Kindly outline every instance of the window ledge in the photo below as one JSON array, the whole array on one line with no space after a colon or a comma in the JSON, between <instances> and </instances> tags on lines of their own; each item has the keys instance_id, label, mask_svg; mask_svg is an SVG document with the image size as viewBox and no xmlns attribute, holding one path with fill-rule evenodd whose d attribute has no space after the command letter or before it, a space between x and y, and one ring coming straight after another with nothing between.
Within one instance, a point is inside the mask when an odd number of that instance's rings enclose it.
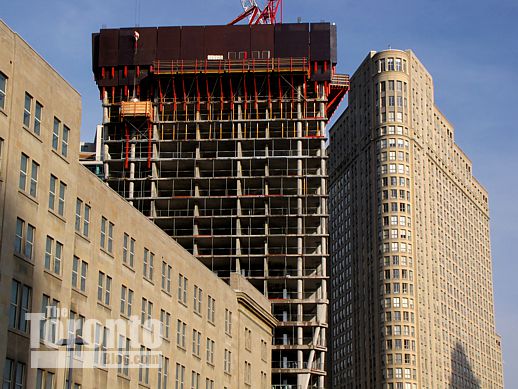
<instances>
[{"instance_id":1,"label":"window ledge","mask_svg":"<svg viewBox=\"0 0 518 389\"><path fill-rule=\"evenodd\" d=\"M111 307L100 301L97 301L97 305L111 312Z\"/></svg>"},{"instance_id":2,"label":"window ledge","mask_svg":"<svg viewBox=\"0 0 518 389\"><path fill-rule=\"evenodd\" d=\"M14 256L20 259L30 265L34 266L34 263L31 258L29 258L20 253L16 253L15 251Z\"/></svg>"},{"instance_id":3,"label":"window ledge","mask_svg":"<svg viewBox=\"0 0 518 389\"><path fill-rule=\"evenodd\" d=\"M44 273L62 282L62 279L61 275L58 275L52 271L48 269L44 268Z\"/></svg>"},{"instance_id":4,"label":"window ledge","mask_svg":"<svg viewBox=\"0 0 518 389\"><path fill-rule=\"evenodd\" d=\"M22 124L22 128L31 135L38 141L41 143L43 143L43 140L41 139L41 135L36 134L33 130L30 129L23 125Z\"/></svg>"},{"instance_id":5,"label":"window ledge","mask_svg":"<svg viewBox=\"0 0 518 389\"><path fill-rule=\"evenodd\" d=\"M105 249L101 247L100 246L100 251L108 256L112 259L114 259L114 255Z\"/></svg>"},{"instance_id":6,"label":"window ledge","mask_svg":"<svg viewBox=\"0 0 518 389\"><path fill-rule=\"evenodd\" d=\"M165 294L170 297L172 297L172 296L171 292L166 291L168 290L162 289L160 290Z\"/></svg>"},{"instance_id":7,"label":"window ledge","mask_svg":"<svg viewBox=\"0 0 518 389\"><path fill-rule=\"evenodd\" d=\"M51 214L60 220L64 223L66 223L66 221L63 216L59 215L58 213L53 210L49 208L48 211Z\"/></svg>"},{"instance_id":8,"label":"window ledge","mask_svg":"<svg viewBox=\"0 0 518 389\"><path fill-rule=\"evenodd\" d=\"M29 333L24 332L20 330L13 328L8 327L8 332L22 337L27 339L31 338L30 337Z\"/></svg>"},{"instance_id":9,"label":"window ledge","mask_svg":"<svg viewBox=\"0 0 518 389\"><path fill-rule=\"evenodd\" d=\"M28 199L36 205L37 205L38 207L39 203L36 199L36 198L32 196L28 193L20 189L18 189L18 193L19 193Z\"/></svg>"},{"instance_id":10,"label":"window ledge","mask_svg":"<svg viewBox=\"0 0 518 389\"><path fill-rule=\"evenodd\" d=\"M52 152L62 160L66 163L69 164L71 163L66 159L67 158L63 156L59 153L53 148L51 147Z\"/></svg>"},{"instance_id":11,"label":"window ledge","mask_svg":"<svg viewBox=\"0 0 518 389\"><path fill-rule=\"evenodd\" d=\"M126 268L130 271L134 273L136 272L135 268L130 266L130 265L124 262L122 262L123 266Z\"/></svg>"},{"instance_id":12,"label":"window ledge","mask_svg":"<svg viewBox=\"0 0 518 389\"><path fill-rule=\"evenodd\" d=\"M145 276L143 276L143 279L153 286L155 285L153 281L147 277Z\"/></svg>"},{"instance_id":13,"label":"window ledge","mask_svg":"<svg viewBox=\"0 0 518 389\"><path fill-rule=\"evenodd\" d=\"M126 375L121 373L117 373L117 377L126 381L129 382L131 381L130 377Z\"/></svg>"},{"instance_id":14,"label":"window ledge","mask_svg":"<svg viewBox=\"0 0 518 389\"><path fill-rule=\"evenodd\" d=\"M75 231L75 234L85 240L86 242L91 243L90 239L84 235L77 231Z\"/></svg>"},{"instance_id":15,"label":"window ledge","mask_svg":"<svg viewBox=\"0 0 518 389\"><path fill-rule=\"evenodd\" d=\"M8 117L7 112L4 112L6 111L2 108L0 108L0 113L6 116L7 117Z\"/></svg>"},{"instance_id":16,"label":"window ledge","mask_svg":"<svg viewBox=\"0 0 518 389\"><path fill-rule=\"evenodd\" d=\"M83 297L88 298L88 294L87 296L86 291L82 291L79 289L75 287L72 287L71 290L80 295Z\"/></svg>"}]
</instances>

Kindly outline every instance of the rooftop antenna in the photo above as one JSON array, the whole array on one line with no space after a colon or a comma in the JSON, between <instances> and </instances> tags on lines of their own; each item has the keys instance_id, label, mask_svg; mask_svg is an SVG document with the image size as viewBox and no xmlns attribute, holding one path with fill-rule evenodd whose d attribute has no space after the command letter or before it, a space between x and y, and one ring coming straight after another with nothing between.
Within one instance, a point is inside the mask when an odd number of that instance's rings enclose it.
<instances>
[{"instance_id":1,"label":"rooftop antenna","mask_svg":"<svg viewBox=\"0 0 518 389\"><path fill-rule=\"evenodd\" d=\"M139 27L140 25L140 0L135 0L135 27Z\"/></svg>"}]
</instances>

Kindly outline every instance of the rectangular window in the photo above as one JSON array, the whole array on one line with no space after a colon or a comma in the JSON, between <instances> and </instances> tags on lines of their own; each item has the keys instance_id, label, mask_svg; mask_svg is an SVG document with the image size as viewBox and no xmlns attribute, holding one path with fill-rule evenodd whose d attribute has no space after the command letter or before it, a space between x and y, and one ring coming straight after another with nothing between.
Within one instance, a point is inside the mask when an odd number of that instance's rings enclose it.
<instances>
[{"instance_id":1,"label":"rectangular window","mask_svg":"<svg viewBox=\"0 0 518 389\"><path fill-rule=\"evenodd\" d=\"M43 106L37 101L36 100L35 109L34 122L34 126L33 130L36 135L40 135L41 131L41 126L42 114Z\"/></svg>"},{"instance_id":2,"label":"rectangular window","mask_svg":"<svg viewBox=\"0 0 518 389\"><path fill-rule=\"evenodd\" d=\"M44 315L44 319L40 323L40 338L44 341L54 344L56 343L58 334L57 327L58 314L59 306L59 301L55 299L51 299L48 295L43 295L42 302L41 311Z\"/></svg>"},{"instance_id":3,"label":"rectangular window","mask_svg":"<svg viewBox=\"0 0 518 389\"><path fill-rule=\"evenodd\" d=\"M215 342L209 338L207 338L206 341L206 355L207 363L211 364L212 366L214 363L214 354Z\"/></svg>"},{"instance_id":4,"label":"rectangular window","mask_svg":"<svg viewBox=\"0 0 518 389\"><path fill-rule=\"evenodd\" d=\"M37 193L37 184L38 178L39 164L34 161L30 160L28 156L22 153L21 155L20 162L19 188L19 189L28 192L32 197L36 197ZM27 181L29 173L29 164L31 169L30 172L30 181L27 186Z\"/></svg>"},{"instance_id":5,"label":"rectangular window","mask_svg":"<svg viewBox=\"0 0 518 389\"><path fill-rule=\"evenodd\" d=\"M26 191L28 170L29 157L22 153L21 155L20 162L20 166L19 185L19 189L23 191Z\"/></svg>"},{"instance_id":6,"label":"rectangular window","mask_svg":"<svg viewBox=\"0 0 518 389\"><path fill-rule=\"evenodd\" d=\"M186 323L182 322L181 320L177 320L177 346L183 349L187 348L186 347L186 327L187 327Z\"/></svg>"},{"instance_id":7,"label":"rectangular window","mask_svg":"<svg viewBox=\"0 0 518 389\"><path fill-rule=\"evenodd\" d=\"M201 347L201 333L195 329L193 329L192 340L192 354L199 358L200 357Z\"/></svg>"},{"instance_id":8,"label":"rectangular window","mask_svg":"<svg viewBox=\"0 0 518 389\"><path fill-rule=\"evenodd\" d=\"M55 374L45 370L39 369L37 370L36 383L36 389L54 389L54 378Z\"/></svg>"},{"instance_id":9,"label":"rectangular window","mask_svg":"<svg viewBox=\"0 0 518 389\"><path fill-rule=\"evenodd\" d=\"M73 257L72 278L72 287L84 292L86 291L86 283L88 267L87 263L81 260L76 256Z\"/></svg>"},{"instance_id":10,"label":"rectangular window","mask_svg":"<svg viewBox=\"0 0 518 389\"><path fill-rule=\"evenodd\" d=\"M21 362L16 362L10 359L11 358L6 358L4 365L2 389L26 389L26 365Z\"/></svg>"},{"instance_id":11,"label":"rectangular window","mask_svg":"<svg viewBox=\"0 0 518 389\"><path fill-rule=\"evenodd\" d=\"M111 255L113 251L113 234L114 224L110 222L104 217L102 217L101 221L100 244L101 248L107 250Z\"/></svg>"},{"instance_id":12,"label":"rectangular window","mask_svg":"<svg viewBox=\"0 0 518 389\"><path fill-rule=\"evenodd\" d=\"M170 328L171 314L162 309L160 315L160 321L161 323L160 328L160 332L161 336L167 339L170 337Z\"/></svg>"},{"instance_id":13,"label":"rectangular window","mask_svg":"<svg viewBox=\"0 0 518 389\"><path fill-rule=\"evenodd\" d=\"M208 378L206 378L206 384L205 389L214 389L214 380L212 380Z\"/></svg>"},{"instance_id":14,"label":"rectangular window","mask_svg":"<svg viewBox=\"0 0 518 389\"><path fill-rule=\"evenodd\" d=\"M121 314L125 315L129 317L131 316L132 312L133 297L134 293L133 290L130 289L123 285L121 287L121 299L120 310Z\"/></svg>"},{"instance_id":15,"label":"rectangular window","mask_svg":"<svg viewBox=\"0 0 518 389\"><path fill-rule=\"evenodd\" d=\"M81 222L82 214L83 202L78 197L76 200L76 206L75 225L75 231L77 232L81 232Z\"/></svg>"},{"instance_id":16,"label":"rectangular window","mask_svg":"<svg viewBox=\"0 0 518 389\"><path fill-rule=\"evenodd\" d=\"M200 374L193 370L191 376L191 389L200 389L199 385L200 383Z\"/></svg>"},{"instance_id":17,"label":"rectangular window","mask_svg":"<svg viewBox=\"0 0 518 389\"><path fill-rule=\"evenodd\" d=\"M19 218L17 218L14 249L15 253L24 257L29 260L33 260L33 249L34 243L35 229L32 225L28 224L26 225L25 221Z\"/></svg>"},{"instance_id":18,"label":"rectangular window","mask_svg":"<svg viewBox=\"0 0 518 389\"><path fill-rule=\"evenodd\" d=\"M129 373L129 359L130 343L130 339L123 336L119 334L119 343L118 348L119 352L118 359L118 372L128 377Z\"/></svg>"},{"instance_id":19,"label":"rectangular window","mask_svg":"<svg viewBox=\"0 0 518 389\"><path fill-rule=\"evenodd\" d=\"M87 237L89 236L89 232L90 214L91 208L90 206L85 204L84 214L83 225L83 234L86 238Z\"/></svg>"},{"instance_id":20,"label":"rectangular window","mask_svg":"<svg viewBox=\"0 0 518 389\"><path fill-rule=\"evenodd\" d=\"M188 279L181 274L179 274L178 281L178 301L184 304L185 305L187 305L187 295Z\"/></svg>"},{"instance_id":21,"label":"rectangular window","mask_svg":"<svg viewBox=\"0 0 518 389\"><path fill-rule=\"evenodd\" d=\"M100 271L99 270L98 285L98 293L97 295L98 301L106 305L110 305L111 288L112 278L104 273Z\"/></svg>"},{"instance_id":22,"label":"rectangular window","mask_svg":"<svg viewBox=\"0 0 518 389\"><path fill-rule=\"evenodd\" d=\"M231 372L231 351L227 349L225 349L224 352L224 371L226 374L230 374Z\"/></svg>"},{"instance_id":23,"label":"rectangular window","mask_svg":"<svg viewBox=\"0 0 518 389\"><path fill-rule=\"evenodd\" d=\"M162 290L166 291L167 293L171 293L171 279L172 267L169 265L164 261L162 263L162 285L161 283Z\"/></svg>"},{"instance_id":24,"label":"rectangular window","mask_svg":"<svg viewBox=\"0 0 518 389\"><path fill-rule=\"evenodd\" d=\"M194 288L194 297L193 306L194 312L201 315L202 294L202 289L195 285Z\"/></svg>"},{"instance_id":25,"label":"rectangular window","mask_svg":"<svg viewBox=\"0 0 518 389\"><path fill-rule=\"evenodd\" d=\"M169 365L169 358L165 357L166 356L161 356L160 359L159 367L158 368L157 389L167 389L168 387Z\"/></svg>"},{"instance_id":26,"label":"rectangular window","mask_svg":"<svg viewBox=\"0 0 518 389\"><path fill-rule=\"evenodd\" d=\"M151 323L152 315L153 303L145 298L142 298L141 311L141 325L145 327L146 328L151 329Z\"/></svg>"},{"instance_id":27,"label":"rectangular window","mask_svg":"<svg viewBox=\"0 0 518 389\"><path fill-rule=\"evenodd\" d=\"M5 105L7 88L7 78L4 74L0 72L0 110L4 110L5 109Z\"/></svg>"},{"instance_id":28,"label":"rectangular window","mask_svg":"<svg viewBox=\"0 0 518 389\"><path fill-rule=\"evenodd\" d=\"M147 248L144 248L143 269L143 273L144 277L150 280L153 280L154 258L154 253L150 252Z\"/></svg>"},{"instance_id":29,"label":"rectangular window","mask_svg":"<svg viewBox=\"0 0 518 389\"><path fill-rule=\"evenodd\" d=\"M185 370L185 366L182 365L178 363L177 362L176 367L176 368L175 389L184 389Z\"/></svg>"},{"instance_id":30,"label":"rectangular window","mask_svg":"<svg viewBox=\"0 0 518 389\"><path fill-rule=\"evenodd\" d=\"M44 261L44 265L46 270L51 271L58 275L62 274L61 273L61 266L63 250L63 244L55 240L51 237L47 235L46 241L46 245Z\"/></svg>"},{"instance_id":31,"label":"rectangular window","mask_svg":"<svg viewBox=\"0 0 518 389\"><path fill-rule=\"evenodd\" d=\"M63 125L62 142L61 141L62 145L61 152L62 156L66 158L68 155L68 146L70 130L67 126Z\"/></svg>"},{"instance_id":32,"label":"rectangular window","mask_svg":"<svg viewBox=\"0 0 518 389\"><path fill-rule=\"evenodd\" d=\"M251 363L250 363L246 361L244 363L244 381L245 385L250 386L251 384Z\"/></svg>"},{"instance_id":33,"label":"rectangular window","mask_svg":"<svg viewBox=\"0 0 518 389\"><path fill-rule=\"evenodd\" d=\"M225 332L227 335L231 335L232 333L232 312L227 309L225 309Z\"/></svg>"},{"instance_id":34,"label":"rectangular window","mask_svg":"<svg viewBox=\"0 0 518 389\"><path fill-rule=\"evenodd\" d=\"M54 118L53 130L52 143L52 148L57 151L59 146L59 136L61 124L60 120L55 117Z\"/></svg>"},{"instance_id":35,"label":"rectangular window","mask_svg":"<svg viewBox=\"0 0 518 389\"><path fill-rule=\"evenodd\" d=\"M33 98L27 93L25 93L24 109L23 120L23 124L25 128L29 129L31 120L31 114L32 102Z\"/></svg>"},{"instance_id":36,"label":"rectangular window","mask_svg":"<svg viewBox=\"0 0 518 389\"><path fill-rule=\"evenodd\" d=\"M31 300L31 288L15 280L12 280L11 287L11 293L9 313L9 327L26 333L28 329L28 324L24 316L30 312Z\"/></svg>"},{"instance_id":37,"label":"rectangular window","mask_svg":"<svg viewBox=\"0 0 518 389\"><path fill-rule=\"evenodd\" d=\"M210 323L214 323L215 321L215 300L213 297L209 296L208 297L208 302L207 319Z\"/></svg>"},{"instance_id":38,"label":"rectangular window","mask_svg":"<svg viewBox=\"0 0 518 389\"><path fill-rule=\"evenodd\" d=\"M56 190L58 179L53 175L50 176L49 193L49 209L54 210L55 208Z\"/></svg>"}]
</instances>

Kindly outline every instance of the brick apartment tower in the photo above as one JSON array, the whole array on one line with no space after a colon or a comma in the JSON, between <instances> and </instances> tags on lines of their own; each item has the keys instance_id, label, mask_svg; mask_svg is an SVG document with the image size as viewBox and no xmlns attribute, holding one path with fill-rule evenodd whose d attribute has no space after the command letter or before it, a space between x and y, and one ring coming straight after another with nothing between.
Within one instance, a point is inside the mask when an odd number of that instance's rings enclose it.
<instances>
[{"instance_id":1,"label":"brick apartment tower","mask_svg":"<svg viewBox=\"0 0 518 389\"><path fill-rule=\"evenodd\" d=\"M411 51L388 50L369 54L351 79L351 91L348 108L331 129L329 150L330 164L331 341L332 388L428 389L435 388L503 388L502 357L499 337L495 331L489 228L488 193L473 177L471 162L454 141L454 128L435 106L432 77Z\"/></svg>"},{"instance_id":2,"label":"brick apartment tower","mask_svg":"<svg viewBox=\"0 0 518 389\"><path fill-rule=\"evenodd\" d=\"M336 56L336 27L328 23L298 24L141 28L136 29L105 29L93 35L93 69L103 102L103 157L106 182L224 280L237 270L270 299L274 315L282 322L275 331L272 386L286 388L323 388L327 370L325 365L327 346L327 261L328 257L326 123L348 89L348 77L335 74Z\"/></svg>"}]
</instances>

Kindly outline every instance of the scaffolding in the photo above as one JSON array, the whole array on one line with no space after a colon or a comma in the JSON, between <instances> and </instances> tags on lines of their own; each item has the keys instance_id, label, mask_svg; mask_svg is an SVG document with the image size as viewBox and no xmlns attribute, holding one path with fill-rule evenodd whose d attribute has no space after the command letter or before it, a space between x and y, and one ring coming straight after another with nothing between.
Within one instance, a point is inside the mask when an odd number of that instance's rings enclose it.
<instances>
[{"instance_id":1,"label":"scaffolding","mask_svg":"<svg viewBox=\"0 0 518 389\"><path fill-rule=\"evenodd\" d=\"M149 81L144 85L100 87L104 110L104 169L106 182L219 276L227 281L233 271L241 273L271 301L273 313L282 323L275 330L273 351L272 386L282 388L324 388L326 372L327 290L328 230L327 187L326 122L348 89L349 77L336 75L331 63L310 62L308 58L229 59L156 61L146 69ZM333 72L330 81L316 81L314 75L319 69ZM108 67L102 74L111 74Z\"/></svg>"}]
</instances>

